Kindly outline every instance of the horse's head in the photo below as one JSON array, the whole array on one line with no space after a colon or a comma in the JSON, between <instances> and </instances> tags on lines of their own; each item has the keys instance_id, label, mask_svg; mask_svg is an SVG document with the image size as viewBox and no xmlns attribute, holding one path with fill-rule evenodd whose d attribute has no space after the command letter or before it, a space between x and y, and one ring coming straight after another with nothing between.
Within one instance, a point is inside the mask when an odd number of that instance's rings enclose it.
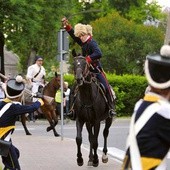
<instances>
[{"instance_id":1,"label":"horse's head","mask_svg":"<svg viewBox=\"0 0 170 170\"><path fill-rule=\"evenodd\" d=\"M54 78L50 81L52 82L54 87L58 90L60 88L61 80L61 75L56 72L55 71L55 75Z\"/></svg>"},{"instance_id":2,"label":"horse's head","mask_svg":"<svg viewBox=\"0 0 170 170\"><path fill-rule=\"evenodd\" d=\"M83 83L89 72L89 66L86 61L85 58L86 57L80 56L76 56L78 57L74 57L74 70L75 78L77 82L77 83L80 87Z\"/></svg>"}]
</instances>

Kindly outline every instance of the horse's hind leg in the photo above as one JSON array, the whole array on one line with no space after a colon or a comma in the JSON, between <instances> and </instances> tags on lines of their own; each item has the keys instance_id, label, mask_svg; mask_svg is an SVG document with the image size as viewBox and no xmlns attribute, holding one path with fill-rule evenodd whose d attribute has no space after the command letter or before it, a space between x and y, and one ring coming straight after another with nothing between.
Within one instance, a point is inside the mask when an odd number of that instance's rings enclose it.
<instances>
[{"instance_id":1,"label":"horse's hind leg","mask_svg":"<svg viewBox=\"0 0 170 170\"><path fill-rule=\"evenodd\" d=\"M28 130L27 126L26 125L26 116L25 115L21 115L21 122L24 128L26 135L32 135Z\"/></svg>"},{"instance_id":2,"label":"horse's hind leg","mask_svg":"<svg viewBox=\"0 0 170 170\"><path fill-rule=\"evenodd\" d=\"M58 134L55 128L56 124L57 125L56 121L54 124L53 122L53 128L52 129L55 137L59 137L61 135L59 134Z\"/></svg>"},{"instance_id":3,"label":"horse's hind leg","mask_svg":"<svg viewBox=\"0 0 170 170\"><path fill-rule=\"evenodd\" d=\"M51 130L53 130L54 136L56 137L60 136L57 132L55 128L56 124L51 120L49 120L49 123L50 125L51 126L47 127L46 131L49 132Z\"/></svg>"},{"instance_id":4,"label":"horse's hind leg","mask_svg":"<svg viewBox=\"0 0 170 170\"><path fill-rule=\"evenodd\" d=\"M76 141L77 147L77 162L78 166L82 166L84 164L81 151L82 137L82 130L84 123L82 122L80 123L77 119L76 123L77 131Z\"/></svg>"},{"instance_id":5,"label":"horse's hind leg","mask_svg":"<svg viewBox=\"0 0 170 170\"><path fill-rule=\"evenodd\" d=\"M54 136L56 137L60 136L57 132L55 128L55 126L58 124L56 123L58 122L54 121L53 120L50 113L49 112L45 114L46 117L50 125L51 126L47 127L46 131L49 132L51 130L53 130Z\"/></svg>"},{"instance_id":6,"label":"horse's hind leg","mask_svg":"<svg viewBox=\"0 0 170 170\"><path fill-rule=\"evenodd\" d=\"M108 153L107 146L107 140L109 132L109 129L112 123L112 118L108 117L106 120L105 125L105 127L103 131L104 141L103 153L102 160L103 163L107 163L108 162L108 158L107 151Z\"/></svg>"}]
</instances>

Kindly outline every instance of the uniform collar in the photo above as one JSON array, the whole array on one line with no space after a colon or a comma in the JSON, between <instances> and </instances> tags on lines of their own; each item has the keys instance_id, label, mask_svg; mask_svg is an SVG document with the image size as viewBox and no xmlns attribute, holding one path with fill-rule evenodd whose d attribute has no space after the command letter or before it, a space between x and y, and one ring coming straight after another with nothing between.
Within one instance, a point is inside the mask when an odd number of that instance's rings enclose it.
<instances>
[{"instance_id":1,"label":"uniform collar","mask_svg":"<svg viewBox=\"0 0 170 170\"><path fill-rule=\"evenodd\" d=\"M13 101L8 98L6 98L2 100L6 103L10 103L21 104L21 102L17 101Z\"/></svg>"},{"instance_id":2,"label":"uniform collar","mask_svg":"<svg viewBox=\"0 0 170 170\"><path fill-rule=\"evenodd\" d=\"M92 37L92 36L89 35L86 40L85 43L87 43L91 41Z\"/></svg>"},{"instance_id":3,"label":"uniform collar","mask_svg":"<svg viewBox=\"0 0 170 170\"><path fill-rule=\"evenodd\" d=\"M163 97L162 96L152 92L147 92L149 93L145 94L144 99L145 101L156 102L159 100L164 100L165 101L166 100L167 102L167 99Z\"/></svg>"},{"instance_id":4,"label":"uniform collar","mask_svg":"<svg viewBox=\"0 0 170 170\"><path fill-rule=\"evenodd\" d=\"M12 102L9 98L5 98L5 99L2 100L7 103Z\"/></svg>"}]
</instances>

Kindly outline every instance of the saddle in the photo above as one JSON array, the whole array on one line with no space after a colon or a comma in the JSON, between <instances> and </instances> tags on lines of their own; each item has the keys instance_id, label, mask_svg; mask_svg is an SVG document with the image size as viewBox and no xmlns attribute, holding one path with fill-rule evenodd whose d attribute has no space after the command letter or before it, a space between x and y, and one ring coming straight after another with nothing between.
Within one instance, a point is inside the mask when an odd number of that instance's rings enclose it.
<instances>
[{"instance_id":1,"label":"saddle","mask_svg":"<svg viewBox=\"0 0 170 170\"><path fill-rule=\"evenodd\" d=\"M100 91L105 99L106 102L108 102L107 97L107 92L105 87L102 83L97 80L96 79L96 83L99 87ZM111 85L109 84L110 89L111 93L110 95L112 99L112 101L115 101L116 97L115 93Z\"/></svg>"},{"instance_id":2,"label":"saddle","mask_svg":"<svg viewBox=\"0 0 170 170\"><path fill-rule=\"evenodd\" d=\"M109 103L107 96L107 92L105 86L96 78L95 73L92 73L93 77L92 75L92 80L98 87L100 92L103 96L107 104ZM71 89L70 98L70 105L72 105L70 110L73 109L75 100L78 92L78 87L75 83L74 86L72 90ZM115 101L116 97L115 93L112 87L111 88L111 84L110 86L109 84L111 92L110 96L111 96L112 101Z\"/></svg>"}]
</instances>

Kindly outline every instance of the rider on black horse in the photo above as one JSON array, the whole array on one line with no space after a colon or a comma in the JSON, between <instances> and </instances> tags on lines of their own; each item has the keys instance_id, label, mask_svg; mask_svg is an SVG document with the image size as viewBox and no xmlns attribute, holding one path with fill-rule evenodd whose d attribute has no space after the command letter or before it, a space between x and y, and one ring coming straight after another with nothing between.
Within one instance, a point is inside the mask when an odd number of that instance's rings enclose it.
<instances>
[{"instance_id":1,"label":"rider on black horse","mask_svg":"<svg viewBox=\"0 0 170 170\"><path fill-rule=\"evenodd\" d=\"M75 29L73 30L72 26L69 24L67 19L65 18L62 19L62 24L63 26L76 43L80 45L82 49L82 55L85 56L86 60L86 62L92 65L93 69L91 69L91 72L95 73L95 74L97 78L104 86L106 90L106 95L108 103L109 109L109 116L111 116L111 117L116 115L114 107L114 99L108 82L101 66L100 59L102 57L102 53L96 42L92 38L92 28L90 25L80 24L75 25ZM75 119L75 114L73 108L71 108L70 112L68 115L70 118ZM73 107L74 105L74 100L73 102ZM71 92L74 93L74 91Z\"/></svg>"}]
</instances>

